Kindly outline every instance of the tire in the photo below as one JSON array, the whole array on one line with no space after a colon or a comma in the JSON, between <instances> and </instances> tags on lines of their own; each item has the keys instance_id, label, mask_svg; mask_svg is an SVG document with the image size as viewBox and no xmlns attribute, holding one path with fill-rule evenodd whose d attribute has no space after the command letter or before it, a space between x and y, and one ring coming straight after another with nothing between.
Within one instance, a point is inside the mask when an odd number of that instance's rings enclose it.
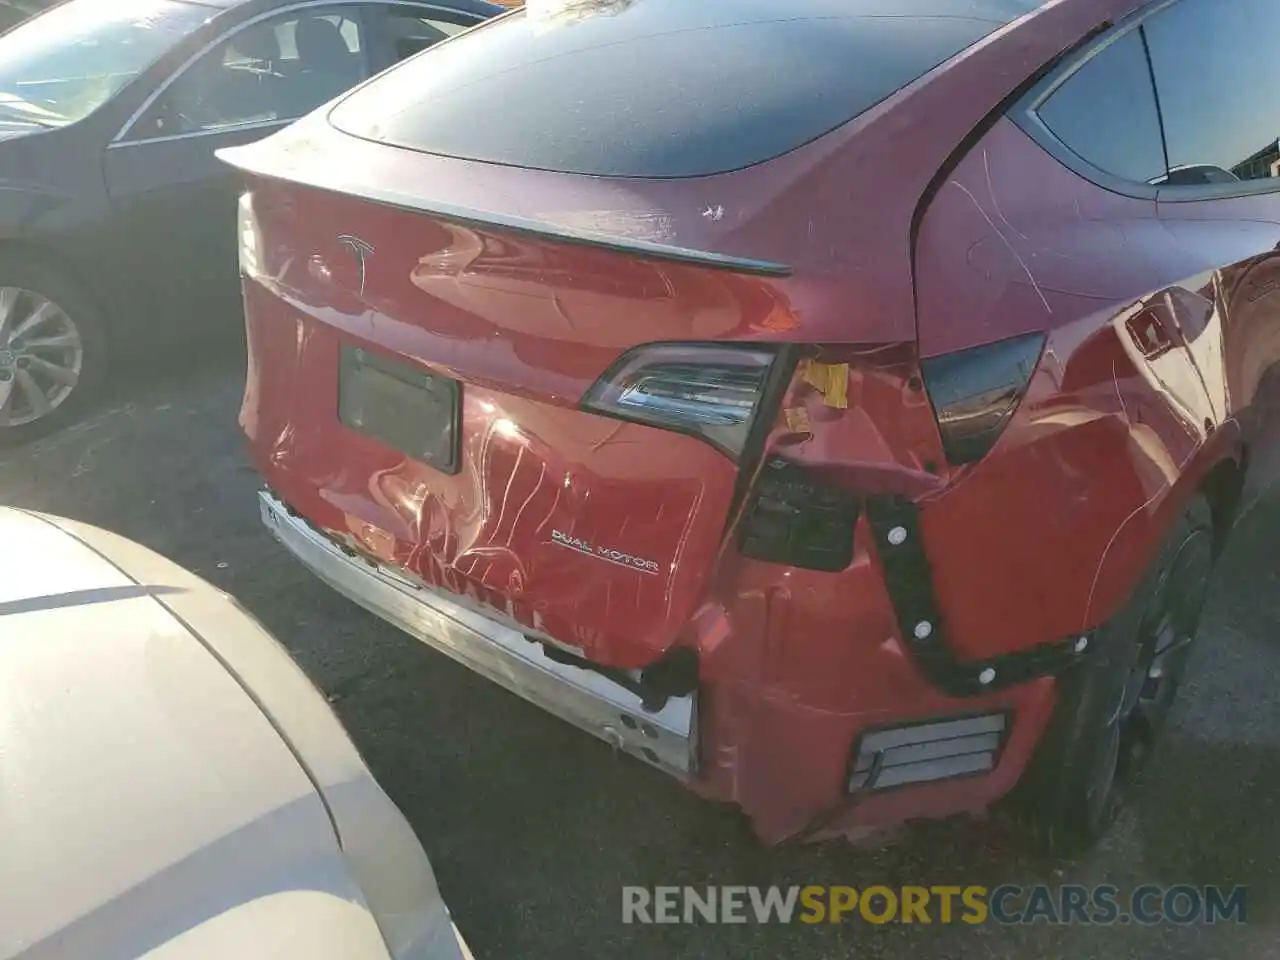
<instances>
[{"instance_id":1,"label":"tire","mask_svg":"<svg viewBox=\"0 0 1280 960\"><path fill-rule=\"evenodd\" d=\"M1074 857L1093 847L1112 826L1162 731L1184 675L1209 588L1215 559L1212 513L1206 499L1197 495L1177 518L1157 558L1123 610L1097 634L1092 653L1062 680L1059 701L1038 750L1012 798L1018 816L1030 829L1032 842L1039 851L1055 857Z\"/></svg>"},{"instance_id":2,"label":"tire","mask_svg":"<svg viewBox=\"0 0 1280 960\"><path fill-rule=\"evenodd\" d=\"M0 255L0 446L25 443L52 432L78 419L97 399L107 373L108 353L102 314L92 296L65 273L40 260L23 255ZM36 391L45 398L37 402Z\"/></svg>"}]
</instances>

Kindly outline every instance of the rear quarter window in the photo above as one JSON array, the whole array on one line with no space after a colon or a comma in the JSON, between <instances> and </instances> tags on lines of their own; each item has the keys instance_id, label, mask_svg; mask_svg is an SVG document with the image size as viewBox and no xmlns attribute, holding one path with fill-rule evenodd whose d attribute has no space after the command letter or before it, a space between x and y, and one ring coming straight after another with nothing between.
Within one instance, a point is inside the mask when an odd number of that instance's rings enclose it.
<instances>
[{"instance_id":1,"label":"rear quarter window","mask_svg":"<svg viewBox=\"0 0 1280 960\"><path fill-rule=\"evenodd\" d=\"M1037 109L1038 116L1048 129L1073 152L1099 170L1130 181L1153 184L1167 173L1159 110L1140 30L1131 30L1095 54Z\"/></svg>"},{"instance_id":2,"label":"rear quarter window","mask_svg":"<svg viewBox=\"0 0 1280 960\"><path fill-rule=\"evenodd\" d=\"M600 176L678 178L727 172L771 160L835 129L1040 3L1036 0L604 0L561 3L536 3L419 55L355 92L332 111L330 121L345 133L423 152L523 167Z\"/></svg>"}]
</instances>

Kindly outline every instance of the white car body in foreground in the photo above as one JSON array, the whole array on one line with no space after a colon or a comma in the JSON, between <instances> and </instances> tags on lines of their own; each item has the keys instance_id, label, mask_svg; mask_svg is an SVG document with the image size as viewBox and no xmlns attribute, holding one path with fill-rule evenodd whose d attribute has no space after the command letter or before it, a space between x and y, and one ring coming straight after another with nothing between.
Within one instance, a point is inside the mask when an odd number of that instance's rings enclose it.
<instances>
[{"instance_id":1,"label":"white car body in foreground","mask_svg":"<svg viewBox=\"0 0 1280 960\"><path fill-rule=\"evenodd\" d=\"M0 507L0 640L0 958L28 960L254 958L327 960L457 960L468 956L440 896L432 869L412 829L374 780L331 708L280 644L232 600L198 578L135 543L75 522Z\"/></svg>"}]
</instances>

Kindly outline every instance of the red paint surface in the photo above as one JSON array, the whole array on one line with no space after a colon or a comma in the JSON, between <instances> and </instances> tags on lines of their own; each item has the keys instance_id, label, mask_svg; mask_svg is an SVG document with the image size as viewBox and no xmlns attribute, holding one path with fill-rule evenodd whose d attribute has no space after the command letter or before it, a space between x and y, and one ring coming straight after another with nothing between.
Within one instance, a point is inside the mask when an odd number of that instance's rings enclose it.
<instances>
[{"instance_id":1,"label":"red paint surface","mask_svg":"<svg viewBox=\"0 0 1280 960\"><path fill-rule=\"evenodd\" d=\"M255 461L271 485L300 513L446 590L466 594L607 666L639 667L679 642L701 651L702 793L742 804L768 840L793 835L816 822L836 830L982 808L1012 788L1034 748L1056 696L1052 681L1042 680L976 700L955 701L930 686L905 652L864 519L849 569L825 574L743 559L732 546L737 465L702 441L578 411L586 389L630 346L657 341L770 341L819 345L823 361L849 364L849 408L837 410L797 379L782 406L807 410L811 431L797 437L780 414L767 446L862 495L895 493L917 501L950 643L967 659L1016 652L1102 624L1125 601L1175 513L1219 462L1266 463L1280 422L1280 197L1169 205L1117 197L1060 166L1011 123L998 121L948 174L919 216L913 273L911 226L928 185L960 143L1021 79L1133 0L1079 0L1042 10L833 134L772 163L728 176L654 183L580 178L407 154L344 137L311 120L262 147L262 166L339 190L367 179L386 190L578 228L588 223L641 239L791 263L794 276L769 280L457 224L254 177L266 278L245 283L251 361L242 418ZM463 381L463 462L449 477L339 425L335 381L341 344L360 345ZM1048 346L1022 406L992 453L975 466L947 468L929 400L915 382L919 359L1030 332L1045 332ZM992 775L875 795L848 807L842 784L857 735L872 727L990 709L1012 710L1013 732ZM656 562L652 577L586 557L554 542L553 530ZM335 238L353 232L377 250L360 293L356 262ZM700 216L713 203L728 211L720 222Z\"/></svg>"}]
</instances>

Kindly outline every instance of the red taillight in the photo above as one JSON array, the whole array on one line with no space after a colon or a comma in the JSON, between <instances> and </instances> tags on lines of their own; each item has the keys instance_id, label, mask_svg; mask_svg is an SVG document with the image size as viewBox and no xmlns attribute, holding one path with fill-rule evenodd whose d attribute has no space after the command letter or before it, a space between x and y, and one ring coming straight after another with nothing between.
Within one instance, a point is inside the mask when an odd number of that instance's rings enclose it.
<instances>
[{"instance_id":1,"label":"red taillight","mask_svg":"<svg viewBox=\"0 0 1280 960\"><path fill-rule=\"evenodd\" d=\"M776 352L765 348L710 344L663 344L640 347L628 353L589 390L582 403L586 409L641 423L701 436L735 459L740 456L758 409Z\"/></svg>"},{"instance_id":2,"label":"red taillight","mask_svg":"<svg viewBox=\"0 0 1280 960\"><path fill-rule=\"evenodd\" d=\"M1044 347L1047 338L1038 332L922 361L921 369L926 387L935 411L944 448L949 462L956 465L971 463L983 458L992 448L1021 402Z\"/></svg>"}]
</instances>

